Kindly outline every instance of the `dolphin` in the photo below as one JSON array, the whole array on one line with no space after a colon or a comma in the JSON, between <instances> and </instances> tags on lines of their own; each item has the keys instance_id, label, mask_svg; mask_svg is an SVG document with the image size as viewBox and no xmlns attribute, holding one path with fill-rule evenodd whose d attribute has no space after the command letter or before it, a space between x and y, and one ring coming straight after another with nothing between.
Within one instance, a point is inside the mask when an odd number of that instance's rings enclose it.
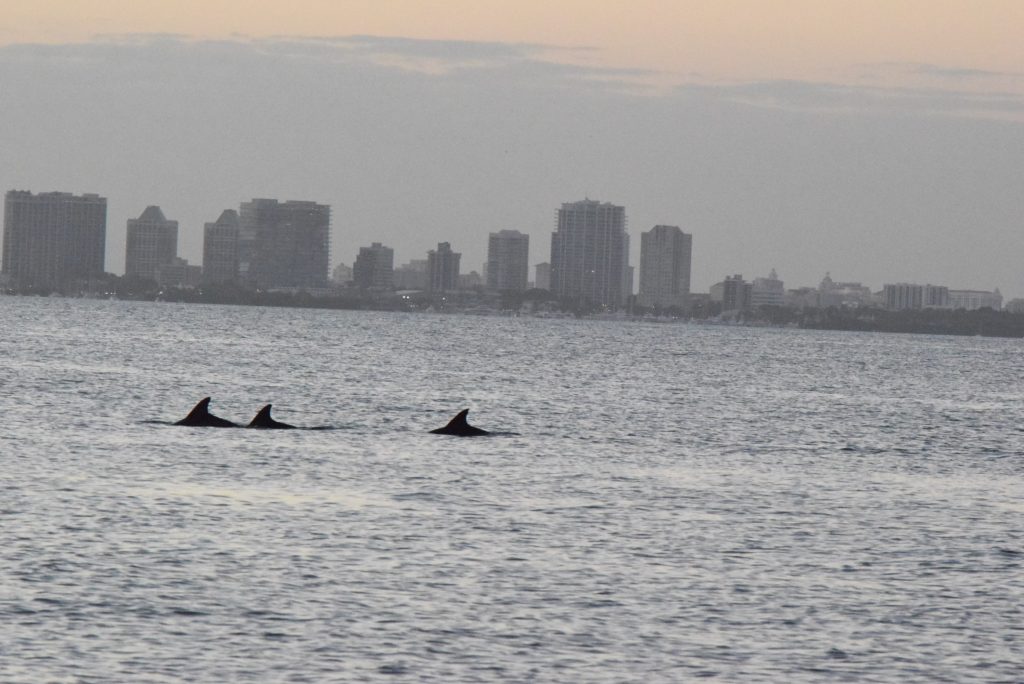
<instances>
[{"instance_id":1,"label":"dolphin","mask_svg":"<svg viewBox=\"0 0 1024 684\"><path fill-rule=\"evenodd\" d=\"M209 413L208 405L211 399L210 397L205 397L195 405L195 406L185 418L176 422L175 425L198 427L241 427L232 422Z\"/></svg>"},{"instance_id":2,"label":"dolphin","mask_svg":"<svg viewBox=\"0 0 1024 684\"><path fill-rule=\"evenodd\" d=\"M470 425L467 421L467 416L470 409L463 409L444 427L429 431L433 434L440 434L466 437L475 436L482 436L492 434L487 431Z\"/></svg>"},{"instance_id":3,"label":"dolphin","mask_svg":"<svg viewBox=\"0 0 1024 684\"><path fill-rule=\"evenodd\" d=\"M295 426L277 421L271 417L271 412L272 404L268 404L263 407L246 427L260 429L295 429Z\"/></svg>"}]
</instances>

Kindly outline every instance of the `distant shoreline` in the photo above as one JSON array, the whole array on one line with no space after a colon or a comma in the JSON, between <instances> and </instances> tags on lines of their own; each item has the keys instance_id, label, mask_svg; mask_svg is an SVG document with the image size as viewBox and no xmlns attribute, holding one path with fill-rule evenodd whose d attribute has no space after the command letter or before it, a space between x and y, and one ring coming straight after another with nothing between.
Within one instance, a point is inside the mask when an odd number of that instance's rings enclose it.
<instances>
[{"instance_id":1,"label":"distant shoreline","mask_svg":"<svg viewBox=\"0 0 1024 684\"><path fill-rule=\"evenodd\" d=\"M759 307L755 309L703 315L699 311L672 316L643 312L581 310L568 304L547 300L544 308L502 307L499 296L482 297L481 293L457 292L442 296L420 293L398 296L394 293L356 294L341 289L337 295L313 296L307 293L242 291L228 296L223 292L208 293L184 289L163 292L157 295L137 293L123 294L88 294L32 293L1 291L4 295L22 297L57 297L73 299L108 299L113 300L334 310L393 311L412 313L437 313L473 316L528 317L547 319L569 319L670 324L691 323L743 327L794 328L798 329L1015 338L1024 338L1024 314L989 309L967 310L930 309L893 311L877 308L813 308Z\"/></svg>"}]
</instances>

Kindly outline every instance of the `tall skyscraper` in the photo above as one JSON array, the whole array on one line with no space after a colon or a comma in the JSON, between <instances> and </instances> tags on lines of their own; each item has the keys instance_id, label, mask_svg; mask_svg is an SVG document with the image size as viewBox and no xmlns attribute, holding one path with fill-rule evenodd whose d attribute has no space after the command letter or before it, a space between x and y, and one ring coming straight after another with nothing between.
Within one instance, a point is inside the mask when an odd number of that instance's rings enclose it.
<instances>
[{"instance_id":1,"label":"tall skyscraper","mask_svg":"<svg viewBox=\"0 0 1024 684\"><path fill-rule=\"evenodd\" d=\"M239 217L236 211L229 209L223 211L217 221L204 223L203 264L202 282L209 284L236 282L239 277Z\"/></svg>"},{"instance_id":2,"label":"tall skyscraper","mask_svg":"<svg viewBox=\"0 0 1024 684\"><path fill-rule=\"evenodd\" d=\"M552 236L551 261L551 290L556 296L587 301L593 304L615 308L624 304L624 291L627 275L629 244L624 207L587 199L583 201L563 204L558 212L557 229Z\"/></svg>"},{"instance_id":3,"label":"tall skyscraper","mask_svg":"<svg viewBox=\"0 0 1024 684\"><path fill-rule=\"evenodd\" d=\"M384 246L380 242L376 242L367 247L361 247L353 266L353 280L356 286L362 289L391 289L394 284L394 252L392 248Z\"/></svg>"},{"instance_id":4,"label":"tall skyscraper","mask_svg":"<svg viewBox=\"0 0 1024 684\"><path fill-rule=\"evenodd\" d=\"M461 253L453 252L448 242L438 243L437 250L428 250L427 267L427 292L443 292L458 289L459 271Z\"/></svg>"},{"instance_id":5,"label":"tall skyscraper","mask_svg":"<svg viewBox=\"0 0 1024 684\"><path fill-rule=\"evenodd\" d=\"M528 265L529 235L513 230L504 230L489 234L488 255L485 271L487 288L493 290L518 292L527 290L529 263Z\"/></svg>"},{"instance_id":6,"label":"tall skyscraper","mask_svg":"<svg viewBox=\"0 0 1024 684\"><path fill-rule=\"evenodd\" d=\"M665 308L673 306L682 307L686 305L690 289L691 262L692 256L692 235L682 232L678 226L656 225L651 230L641 234L641 252L639 301L642 306Z\"/></svg>"},{"instance_id":7,"label":"tall skyscraper","mask_svg":"<svg viewBox=\"0 0 1024 684\"><path fill-rule=\"evenodd\" d=\"M125 275L143 278L156 281L158 270L163 266L172 264L177 257L178 222L166 219L159 206L152 206L147 207L137 219L128 219L127 224Z\"/></svg>"},{"instance_id":8,"label":"tall skyscraper","mask_svg":"<svg viewBox=\"0 0 1024 684\"><path fill-rule=\"evenodd\" d=\"M330 225L330 206L307 201L288 201L280 204L276 199L254 199L241 205L239 213L239 276L244 283L261 288L323 287L328 280Z\"/></svg>"},{"instance_id":9,"label":"tall skyscraper","mask_svg":"<svg viewBox=\"0 0 1024 684\"><path fill-rule=\"evenodd\" d=\"M2 270L17 286L60 288L75 281L103 275L104 270L106 226L106 199L94 194L75 195L62 192L41 193L35 196L31 192L11 190L5 196Z\"/></svg>"}]
</instances>

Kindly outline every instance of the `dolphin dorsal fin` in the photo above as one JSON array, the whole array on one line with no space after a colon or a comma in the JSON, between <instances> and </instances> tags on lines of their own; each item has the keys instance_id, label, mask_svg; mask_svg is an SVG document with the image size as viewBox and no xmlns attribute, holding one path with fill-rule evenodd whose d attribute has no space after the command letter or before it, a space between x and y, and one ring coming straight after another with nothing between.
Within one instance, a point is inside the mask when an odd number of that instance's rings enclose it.
<instances>
[{"instance_id":1,"label":"dolphin dorsal fin","mask_svg":"<svg viewBox=\"0 0 1024 684\"><path fill-rule=\"evenodd\" d=\"M208 407L211 397L205 397L198 402L190 412L186 418L186 419L203 417L209 415L209 409Z\"/></svg>"},{"instance_id":2,"label":"dolphin dorsal fin","mask_svg":"<svg viewBox=\"0 0 1024 684\"><path fill-rule=\"evenodd\" d=\"M469 409L464 409L454 416L446 426L446 428L461 428L468 427L468 423L467 418Z\"/></svg>"},{"instance_id":3,"label":"dolphin dorsal fin","mask_svg":"<svg viewBox=\"0 0 1024 684\"><path fill-rule=\"evenodd\" d=\"M249 424L252 427L264 426L273 422L271 415L272 404L267 404L259 410L259 411Z\"/></svg>"}]
</instances>

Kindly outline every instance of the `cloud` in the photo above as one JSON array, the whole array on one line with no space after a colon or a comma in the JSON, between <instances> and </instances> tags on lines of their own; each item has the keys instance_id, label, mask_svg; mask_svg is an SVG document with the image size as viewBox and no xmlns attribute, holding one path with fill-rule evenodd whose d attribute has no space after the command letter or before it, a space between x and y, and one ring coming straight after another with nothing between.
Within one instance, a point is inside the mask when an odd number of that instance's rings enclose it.
<instances>
[{"instance_id":1,"label":"cloud","mask_svg":"<svg viewBox=\"0 0 1024 684\"><path fill-rule=\"evenodd\" d=\"M531 82L538 87L570 87L603 88L623 93L651 94L653 80L662 74L654 70L580 65L569 59L594 52L592 47L541 44L419 39L387 36L280 36L261 38L238 36L228 40L203 40L177 34L109 34L98 36L93 42L66 44L13 44L0 46L0 62L39 62L72 67L76 64L97 68L137 70L139 66L186 62L206 64L212 57L222 57L226 64L263 59L277 70L286 64L313 69L367 66L439 78L460 78L468 72L491 76L497 75L526 84Z\"/></svg>"},{"instance_id":2,"label":"cloud","mask_svg":"<svg viewBox=\"0 0 1024 684\"><path fill-rule=\"evenodd\" d=\"M950 66L916 62L877 62L858 65L858 69L864 73L881 77L896 75L915 75L955 81L1007 79L1015 80L1024 79L1024 72L1009 72Z\"/></svg>"},{"instance_id":3,"label":"cloud","mask_svg":"<svg viewBox=\"0 0 1024 684\"><path fill-rule=\"evenodd\" d=\"M841 113L931 115L1016 119L1024 118L1024 96L1009 92L978 92L950 89L866 86L836 83L780 80L723 85L687 85L679 87L677 92L683 95L692 94L711 96L746 105L796 111L827 113Z\"/></svg>"},{"instance_id":4,"label":"cloud","mask_svg":"<svg viewBox=\"0 0 1024 684\"><path fill-rule=\"evenodd\" d=\"M571 89L625 96L678 96L716 99L753 107L822 113L901 113L1024 120L1024 96L1009 89L977 88L990 81L1024 78L1024 74L1017 74L907 62L889 62L858 65L861 83L772 80L737 83L708 82L695 75L679 76L690 81L665 89L666 73L644 69L617 68L580 64L576 58L595 52L595 47L542 44L420 39L391 36L281 36L258 38L239 36L226 40L200 40L177 34L121 34L98 36L94 42L62 45L20 44L0 46L0 63L42 63L50 66L126 72L132 77L145 79L146 70L176 69L187 79L192 67L228 71L234 66L262 61L270 74L291 68L294 74L374 70L425 77L438 82L466 85L497 79L514 87L544 90ZM921 78L968 84L973 88L938 87L912 83ZM894 80L901 85L880 85Z\"/></svg>"}]
</instances>

